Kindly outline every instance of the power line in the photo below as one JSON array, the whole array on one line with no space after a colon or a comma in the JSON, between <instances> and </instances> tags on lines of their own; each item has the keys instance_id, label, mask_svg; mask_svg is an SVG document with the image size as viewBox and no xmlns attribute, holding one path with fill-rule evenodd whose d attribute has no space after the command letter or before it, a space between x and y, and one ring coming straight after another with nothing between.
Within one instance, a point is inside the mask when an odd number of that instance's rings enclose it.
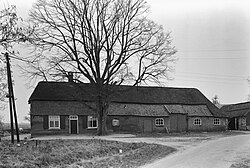
<instances>
[{"instance_id":1,"label":"power line","mask_svg":"<svg viewBox=\"0 0 250 168\"><path fill-rule=\"evenodd\" d=\"M179 77L189 78L202 79L212 80L216 82L218 81L229 82L233 82L237 83L238 82L244 82L245 81L246 83L247 79L235 80L229 79L225 79L217 77L211 78L213 77L199 76L191 76L179 75Z\"/></svg>"},{"instance_id":2,"label":"power line","mask_svg":"<svg viewBox=\"0 0 250 168\"><path fill-rule=\"evenodd\" d=\"M218 54L218 51L221 55L221 52L250 52L250 49L233 49L217 50L212 50L206 49L208 50L181 50L176 53L213 53L217 52ZM227 60L236 59L250 59L250 57L249 56L245 56L229 57L204 57L200 56L202 57L184 57L179 59L216 59L214 60L219 59Z\"/></svg>"},{"instance_id":3,"label":"power line","mask_svg":"<svg viewBox=\"0 0 250 168\"><path fill-rule=\"evenodd\" d=\"M198 52L246 52L250 51L250 49L231 49L217 50L210 49L207 49L203 50L181 50L177 52L193 52L191 53Z\"/></svg>"},{"instance_id":4,"label":"power line","mask_svg":"<svg viewBox=\"0 0 250 168\"><path fill-rule=\"evenodd\" d=\"M198 77L205 78L215 78L223 80L247 80L247 76L235 76L225 75L209 74L198 73L186 72L179 72L181 76L194 76L200 78Z\"/></svg>"},{"instance_id":5,"label":"power line","mask_svg":"<svg viewBox=\"0 0 250 168\"><path fill-rule=\"evenodd\" d=\"M180 77L176 78L178 81L178 78L183 78L179 80L189 81L202 82L209 83L212 84L210 83L224 84L237 85L241 85L241 86L245 84L243 83L236 82L232 82L218 81L204 80L189 79L184 79L187 77Z\"/></svg>"},{"instance_id":6,"label":"power line","mask_svg":"<svg viewBox=\"0 0 250 168\"><path fill-rule=\"evenodd\" d=\"M218 59L225 60L229 60L244 59L250 59L250 57L183 57L178 59L181 59L179 60L184 59L205 59L218 60Z\"/></svg>"}]
</instances>

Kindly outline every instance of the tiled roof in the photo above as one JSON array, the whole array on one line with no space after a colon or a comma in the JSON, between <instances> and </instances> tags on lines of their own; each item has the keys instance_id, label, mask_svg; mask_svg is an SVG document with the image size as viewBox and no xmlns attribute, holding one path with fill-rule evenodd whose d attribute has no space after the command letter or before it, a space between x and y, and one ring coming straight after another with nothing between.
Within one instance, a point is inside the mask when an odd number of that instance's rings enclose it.
<instances>
[{"instance_id":1,"label":"tiled roof","mask_svg":"<svg viewBox=\"0 0 250 168\"><path fill-rule=\"evenodd\" d=\"M246 102L242 103L239 103L235 104L225 105L220 109L220 112L224 114L229 117L233 117L246 116L250 111L250 102Z\"/></svg>"},{"instance_id":2,"label":"tiled roof","mask_svg":"<svg viewBox=\"0 0 250 168\"><path fill-rule=\"evenodd\" d=\"M212 112L214 116L223 117L218 111L218 108L209 101L198 89L194 88L185 88L163 87L137 86L112 86L111 88L115 93L111 99L113 103L141 104L150 104L154 105L159 104L164 105L168 104L177 105L206 105L208 109ZM39 83L30 97L29 102L38 100L41 101L45 100L48 101L93 101L96 95L94 92L94 86L89 84L80 84L64 82L39 82Z\"/></svg>"},{"instance_id":3,"label":"tiled roof","mask_svg":"<svg viewBox=\"0 0 250 168\"><path fill-rule=\"evenodd\" d=\"M165 104L166 110L167 108L170 113L187 114L189 116L206 116L210 117L213 116L210 111L207 107L206 105L166 105Z\"/></svg>"}]
</instances>

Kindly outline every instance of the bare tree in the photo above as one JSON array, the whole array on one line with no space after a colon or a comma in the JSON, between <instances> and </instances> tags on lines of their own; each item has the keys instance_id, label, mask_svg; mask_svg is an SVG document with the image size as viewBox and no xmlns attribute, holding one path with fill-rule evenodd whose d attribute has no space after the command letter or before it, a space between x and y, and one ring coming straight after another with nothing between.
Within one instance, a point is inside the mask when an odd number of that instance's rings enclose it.
<instances>
[{"instance_id":1,"label":"bare tree","mask_svg":"<svg viewBox=\"0 0 250 168\"><path fill-rule=\"evenodd\" d=\"M96 110L98 118L98 135L106 134L106 121L107 111L110 100L110 86L123 84L138 85L142 83L154 82L160 84L162 80L170 79L169 73L173 68L173 63L176 59L173 55L177 52L171 45L172 40L169 33L165 33L162 27L147 18L148 6L144 0L43 0L38 0L34 6L30 14L30 22L36 25L34 34L31 40L36 48L34 56L30 61L29 69L25 69L29 73L31 78L38 77L42 77L46 80L61 80L61 78L67 76L68 72L74 72L77 76L76 82L88 82L92 84L97 94L96 99Z\"/></svg>"},{"instance_id":2,"label":"bare tree","mask_svg":"<svg viewBox=\"0 0 250 168\"><path fill-rule=\"evenodd\" d=\"M0 52L3 52L3 50L7 50L6 51L11 48L12 48L12 44L18 35L18 31L16 26L18 18L17 17L16 12L16 8L15 6L11 6L10 8L4 9L0 11ZM0 109L4 109L6 107L5 100L7 93L7 81L6 76L7 76L6 72L6 68L4 65L4 57L0 57ZM1 56L3 54L1 53L0 53Z\"/></svg>"},{"instance_id":3,"label":"bare tree","mask_svg":"<svg viewBox=\"0 0 250 168\"><path fill-rule=\"evenodd\" d=\"M0 108L4 108L6 104L4 104L7 93L7 82L6 75L7 77L5 62L4 53L7 52L11 55L10 57L19 59L15 55L19 52L14 50L13 46L15 43L24 42L28 39L27 37L33 32L31 27L26 25L25 27L22 19L17 16L16 11L16 5L12 5L8 7L4 9L0 10Z\"/></svg>"},{"instance_id":4,"label":"bare tree","mask_svg":"<svg viewBox=\"0 0 250 168\"><path fill-rule=\"evenodd\" d=\"M5 100L7 93L7 85L6 76L6 72L5 68L0 65L0 110L4 110L6 106L6 102L5 104L6 100Z\"/></svg>"}]
</instances>

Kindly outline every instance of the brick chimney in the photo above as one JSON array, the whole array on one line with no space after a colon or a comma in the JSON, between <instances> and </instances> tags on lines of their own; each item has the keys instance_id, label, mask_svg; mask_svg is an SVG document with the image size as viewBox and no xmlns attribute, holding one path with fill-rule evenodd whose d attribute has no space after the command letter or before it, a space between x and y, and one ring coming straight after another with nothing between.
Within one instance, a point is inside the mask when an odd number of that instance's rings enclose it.
<instances>
[{"instance_id":1,"label":"brick chimney","mask_svg":"<svg viewBox=\"0 0 250 168\"><path fill-rule=\"evenodd\" d=\"M68 72L67 78L68 76L68 82L73 83L74 82L73 79L73 72Z\"/></svg>"}]
</instances>

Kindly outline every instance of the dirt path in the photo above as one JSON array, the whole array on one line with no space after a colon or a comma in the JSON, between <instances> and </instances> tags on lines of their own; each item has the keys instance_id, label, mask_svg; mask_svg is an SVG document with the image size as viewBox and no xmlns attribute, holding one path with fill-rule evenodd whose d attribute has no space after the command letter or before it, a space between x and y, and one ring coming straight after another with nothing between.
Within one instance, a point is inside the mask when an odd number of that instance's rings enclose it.
<instances>
[{"instance_id":1,"label":"dirt path","mask_svg":"<svg viewBox=\"0 0 250 168\"><path fill-rule=\"evenodd\" d=\"M244 162L244 159L250 159L250 134L245 135L240 135L229 137L222 138L206 142L194 147L188 149L184 151L180 151L173 154L151 164L144 166L144 168L213 168L228 168L234 163Z\"/></svg>"}]
</instances>

